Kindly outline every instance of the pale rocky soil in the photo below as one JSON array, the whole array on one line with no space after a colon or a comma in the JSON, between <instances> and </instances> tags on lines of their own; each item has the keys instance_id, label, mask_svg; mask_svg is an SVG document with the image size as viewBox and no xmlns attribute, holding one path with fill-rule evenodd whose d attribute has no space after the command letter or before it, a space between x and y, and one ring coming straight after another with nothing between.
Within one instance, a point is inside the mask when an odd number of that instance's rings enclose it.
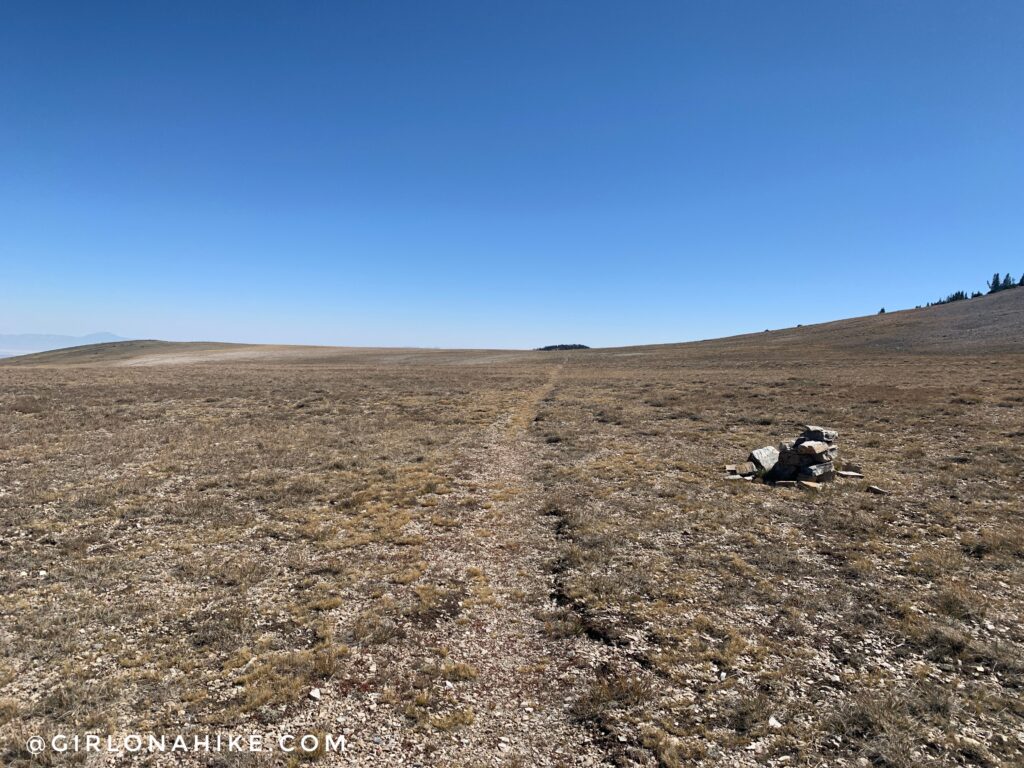
<instances>
[{"instance_id":1,"label":"pale rocky soil","mask_svg":"<svg viewBox=\"0 0 1024 768\"><path fill-rule=\"evenodd\" d=\"M436 582L458 583L471 567L482 573L475 587L486 589L485 598L462 612L460 622L446 622L416 638L420 647L451 649L451 659L471 666L478 674L474 680L443 683L436 695L444 712L473 711L474 721L451 738L442 740L410 732L408 717L393 717L375 724L366 700L332 697L320 712L342 723L370 723L373 736L356 735L351 757L373 765L406 765L420 760L439 765L502 764L584 766L609 765L608 757L594 741L594 735L569 712L580 680L604 654L581 635L553 642L539 617L557 609L551 597L555 586L548 562L559 553L553 523L536 514L541 501L530 483L532 450L527 432L541 399L548 395L561 370L558 365L543 384L524 393L523 400L484 431L482 442L459 453L457 460L468 468L464 480L473 488L498 490L471 512L461 512L461 525L431 536L429 545L422 553ZM391 658L370 660L369 664L393 664L414 679L418 664L430 660L430 652L409 656L403 648ZM464 496L456 491L435 509L440 513L456 512Z\"/></svg>"},{"instance_id":2,"label":"pale rocky soil","mask_svg":"<svg viewBox=\"0 0 1024 768\"><path fill-rule=\"evenodd\" d=\"M1021 302L994 302L992 330L972 316L970 339L919 355L911 343L923 322L942 330L943 311L856 321L850 334L813 328L799 344L767 343L761 334L715 344L562 353L282 350L260 357L196 358L226 350L142 345L102 363L95 354L42 358L62 365L0 365L0 754L4 765L292 766L283 756L29 758L23 743L31 733L343 733L347 754L314 756L313 765L563 766L1024 765L1024 451L1024 350L1007 350L1006 325ZM797 422L838 428L841 459L863 466L866 480L837 482L818 494L724 481L721 469L753 448L792 437ZM870 482L893 491L884 498L864 492Z\"/></svg>"}]
</instances>

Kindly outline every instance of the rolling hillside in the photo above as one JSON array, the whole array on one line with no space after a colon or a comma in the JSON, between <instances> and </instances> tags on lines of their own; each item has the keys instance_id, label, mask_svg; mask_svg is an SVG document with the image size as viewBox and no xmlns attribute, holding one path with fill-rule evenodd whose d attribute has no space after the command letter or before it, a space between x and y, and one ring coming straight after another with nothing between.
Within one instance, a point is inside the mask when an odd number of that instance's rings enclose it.
<instances>
[{"instance_id":1,"label":"rolling hillside","mask_svg":"<svg viewBox=\"0 0 1024 768\"><path fill-rule=\"evenodd\" d=\"M1024 289L956 304L688 344L556 352L347 348L135 341L47 352L0 364L0 765L43 765L21 747L30 733L90 733L112 722L128 733L287 732L345 727L349 755L318 760L323 766L635 766L639 767L1024 765L1024 667L1023 382ZM730 481L723 467L800 434L797 424L820 424L839 431L838 465L857 474L803 488ZM193 768L222 764L184 754L176 764Z\"/></svg>"},{"instance_id":2,"label":"rolling hillside","mask_svg":"<svg viewBox=\"0 0 1024 768\"><path fill-rule=\"evenodd\" d=\"M234 344L203 342L128 341L80 346L5 359L0 365L113 365L124 366L207 363L250 363L259 362L325 364L341 362L375 364L412 363L487 363L554 354L576 357L637 355L678 356L685 358L789 358L825 354L846 356L904 354L965 354L1024 353L1024 290L1013 290L956 303L697 342L550 353L540 353L505 350L453 350Z\"/></svg>"},{"instance_id":3,"label":"rolling hillside","mask_svg":"<svg viewBox=\"0 0 1024 768\"><path fill-rule=\"evenodd\" d=\"M852 354L905 353L980 354L1024 351L1024 290L1011 290L967 301L843 320L820 324L745 335L694 344L724 352L756 349L772 353L787 353L824 348Z\"/></svg>"}]
</instances>

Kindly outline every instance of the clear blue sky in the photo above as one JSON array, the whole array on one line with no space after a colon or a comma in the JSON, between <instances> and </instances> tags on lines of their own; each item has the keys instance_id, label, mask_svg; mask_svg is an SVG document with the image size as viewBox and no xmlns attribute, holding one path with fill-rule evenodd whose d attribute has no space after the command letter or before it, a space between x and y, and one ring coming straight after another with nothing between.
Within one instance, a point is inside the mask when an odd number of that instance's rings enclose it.
<instances>
[{"instance_id":1,"label":"clear blue sky","mask_svg":"<svg viewBox=\"0 0 1024 768\"><path fill-rule=\"evenodd\" d=\"M519 347L562 342L608 345L688 340L914 306L961 288L979 290L992 271L1024 271L1024 2L1005 2L492 2L104 3L5 0L0 15L0 332L82 333L104 329L130 337L388 345Z\"/></svg>"}]
</instances>

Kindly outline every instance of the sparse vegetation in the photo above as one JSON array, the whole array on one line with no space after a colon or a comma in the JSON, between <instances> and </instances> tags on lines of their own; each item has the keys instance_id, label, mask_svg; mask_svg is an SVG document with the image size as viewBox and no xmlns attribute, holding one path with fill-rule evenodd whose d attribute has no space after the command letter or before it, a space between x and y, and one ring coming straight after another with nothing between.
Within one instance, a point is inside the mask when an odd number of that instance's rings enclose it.
<instances>
[{"instance_id":1,"label":"sparse vegetation","mask_svg":"<svg viewBox=\"0 0 1024 768\"><path fill-rule=\"evenodd\" d=\"M1024 549L1020 339L1001 328L964 337L938 320L967 306L929 312L935 345L894 316L786 332L769 348L762 333L713 343L570 355L431 353L398 362L368 352L304 358L300 366L276 358L126 367L0 366L0 615L0 747L4 765L29 766L23 735L57 730L198 732L344 728L359 764L572 764L571 755L624 766L1013 764L1022 762ZM720 466L752 445L792 436L794 415L841 429L842 459L867 475L815 494L719 480ZM888 497L863 492L869 481L892 490ZM312 764L342 765L319 753Z\"/></svg>"},{"instance_id":2,"label":"sparse vegetation","mask_svg":"<svg viewBox=\"0 0 1024 768\"><path fill-rule=\"evenodd\" d=\"M1001 278L999 273L995 273L992 278L986 284L989 289L987 293L991 294L1021 285L1024 285L1024 274L1020 281L1016 283L1008 272ZM965 291L961 290L949 294L945 297L929 303L925 306L935 306L973 299L981 297L983 293L978 291L974 291L969 294Z\"/></svg>"},{"instance_id":3,"label":"sparse vegetation","mask_svg":"<svg viewBox=\"0 0 1024 768\"><path fill-rule=\"evenodd\" d=\"M950 294L944 298L931 303L927 306L947 304L957 301L963 301L973 297L967 295L966 291L957 291ZM977 296L981 294L975 293L974 296Z\"/></svg>"}]
</instances>

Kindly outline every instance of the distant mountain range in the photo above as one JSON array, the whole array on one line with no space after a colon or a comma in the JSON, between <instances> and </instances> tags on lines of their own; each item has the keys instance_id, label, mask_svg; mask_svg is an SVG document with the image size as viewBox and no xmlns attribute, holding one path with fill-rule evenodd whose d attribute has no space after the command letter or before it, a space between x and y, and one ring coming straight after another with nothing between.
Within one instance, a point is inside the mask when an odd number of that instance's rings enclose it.
<instances>
[{"instance_id":1,"label":"distant mountain range","mask_svg":"<svg viewBox=\"0 0 1024 768\"><path fill-rule=\"evenodd\" d=\"M50 334L0 334L0 357L7 357L76 346L113 342L126 340L124 338L108 332L100 332L81 336Z\"/></svg>"}]
</instances>

